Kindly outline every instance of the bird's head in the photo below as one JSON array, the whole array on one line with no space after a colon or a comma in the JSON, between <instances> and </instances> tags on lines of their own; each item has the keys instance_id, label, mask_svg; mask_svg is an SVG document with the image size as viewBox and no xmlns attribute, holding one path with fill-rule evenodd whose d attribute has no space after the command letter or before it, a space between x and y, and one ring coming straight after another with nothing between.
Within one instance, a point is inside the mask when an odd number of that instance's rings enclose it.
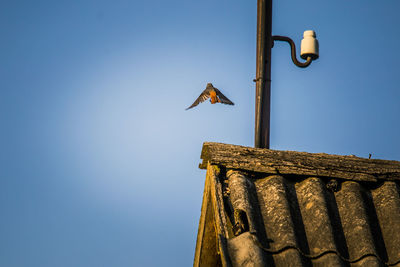
<instances>
[{"instance_id":1,"label":"bird's head","mask_svg":"<svg viewBox=\"0 0 400 267\"><path fill-rule=\"evenodd\" d=\"M213 87L212 83L207 83L207 87Z\"/></svg>"}]
</instances>

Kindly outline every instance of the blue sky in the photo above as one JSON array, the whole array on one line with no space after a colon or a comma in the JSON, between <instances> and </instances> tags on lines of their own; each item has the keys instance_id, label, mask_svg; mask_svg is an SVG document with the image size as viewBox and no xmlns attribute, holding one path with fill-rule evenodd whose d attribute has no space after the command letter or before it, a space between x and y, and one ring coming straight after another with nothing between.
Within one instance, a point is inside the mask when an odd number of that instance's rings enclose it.
<instances>
[{"instance_id":1,"label":"blue sky","mask_svg":"<svg viewBox=\"0 0 400 267\"><path fill-rule=\"evenodd\" d=\"M205 175L205 171L197 169L203 141L210 141L253 146L254 132L254 94L256 31L256 1L221 0L189 1L178 0L130 1L126 0L102 1L4 1L0 2L0 112L1 130L0 208L2 215L0 222L0 266L190 266L193 260ZM273 2L273 34L289 36L299 45L304 30L315 29L320 45L320 58L307 69L299 69L291 63L288 44L276 43L272 53L271 149L290 150L359 156L385 159L400 160L400 101L399 79L400 3L394 0L382 1L363 0L347 1L294 1L283 0ZM202 104L191 110L185 111L206 86L210 81L234 102L236 106Z\"/></svg>"}]
</instances>

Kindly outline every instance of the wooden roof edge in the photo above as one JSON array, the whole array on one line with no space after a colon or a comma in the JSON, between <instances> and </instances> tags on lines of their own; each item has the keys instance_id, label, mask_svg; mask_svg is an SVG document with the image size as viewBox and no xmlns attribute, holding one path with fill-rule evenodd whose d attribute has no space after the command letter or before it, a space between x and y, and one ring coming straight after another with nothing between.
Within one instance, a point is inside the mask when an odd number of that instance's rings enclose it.
<instances>
[{"instance_id":1,"label":"wooden roof edge","mask_svg":"<svg viewBox=\"0 0 400 267\"><path fill-rule=\"evenodd\" d=\"M400 162L392 160L370 159L353 156L334 155L323 153L315 153L291 151L283 151L248 147L219 143L209 142L205 142L202 149L201 158L203 162L199 164L199 168L203 169L207 168L208 163L225 166L227 168L244 170L248 171L272 174L289 174L336 178L351 180L362 181L393 180L400 180Z\"/></svg>"},{"instance_id":2,"label":"wooden roof edge","mask_svg":"<svg viewBox=\"0 0 400 267\"><path fill-rule=\"evenodd\" d=\"M218 262L221 262L222 266L231 267L230 259L228 254L226 241L229 235L227 225L223 201L223 196L221 184L218 177L220 171L218 166L209 164L207 170L203 199L197 237L193 267L208 266L215 266L219 265Z\"/></svg>"}]
</instances>

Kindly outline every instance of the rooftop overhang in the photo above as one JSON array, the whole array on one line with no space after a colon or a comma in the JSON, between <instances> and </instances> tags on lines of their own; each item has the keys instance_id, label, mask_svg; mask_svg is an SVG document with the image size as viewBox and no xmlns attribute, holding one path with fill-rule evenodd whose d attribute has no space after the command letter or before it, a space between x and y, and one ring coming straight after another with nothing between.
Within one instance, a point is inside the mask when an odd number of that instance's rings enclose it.
<instances>
[{"instance_id":1,"label":"rooftop overhang","mask_svg":"<svg viewBox=\"0 0 400 267\"><path fill-rule=\"evenodd\" d=\"M195 254L194 266L304 266L312 264L320 264L324 266L338 266L352 263L364 266L395 265L400 263L400 196L399 192L400 162L344 156L287 151L260 149L216 143L205 143L203 147L200 168L207 168L206 179Z\"/></svg>"}]
</instances>

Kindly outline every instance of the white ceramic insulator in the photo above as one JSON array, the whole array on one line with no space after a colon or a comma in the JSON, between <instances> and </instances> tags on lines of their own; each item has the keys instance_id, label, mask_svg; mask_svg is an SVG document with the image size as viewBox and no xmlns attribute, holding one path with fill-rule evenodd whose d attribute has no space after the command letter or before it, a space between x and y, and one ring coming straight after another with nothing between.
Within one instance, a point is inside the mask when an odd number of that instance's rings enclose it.
<instances>
[{"instance_id":1,"label":"white ceramic insulator","mask_svg":"<svg viewBox=\"0 0 400 267\"><path fill-rule=\"evenodd\" d=\"M314 60L318 58L319 56L319 44L317 38L316 40L316 35L314 31L312 30L308 30L304 32L302 41L301 42L301 51L300 55L302 59L307 59L308 55L309 56Z\"/></svg>"}]
</instances>

